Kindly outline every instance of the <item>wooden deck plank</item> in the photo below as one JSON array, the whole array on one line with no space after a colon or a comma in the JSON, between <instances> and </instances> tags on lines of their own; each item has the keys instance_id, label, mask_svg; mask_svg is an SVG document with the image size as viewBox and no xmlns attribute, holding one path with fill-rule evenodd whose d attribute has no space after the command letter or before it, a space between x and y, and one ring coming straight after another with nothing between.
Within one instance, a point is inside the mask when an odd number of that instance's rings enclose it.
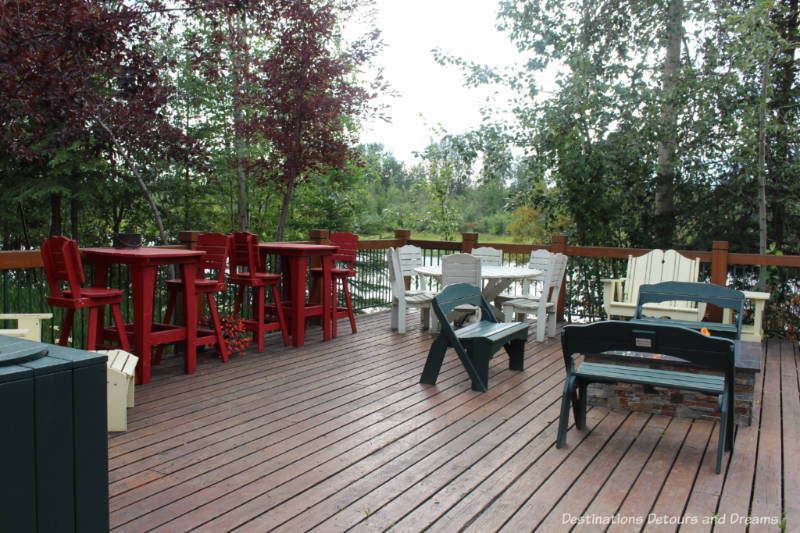
<instances>
[{"instance_id":1,"label":"wooden deck plank","mask_svg":"<svg viewBox=\"0 0 800 533\"><path fill-rule=\"evenodd\" d=\"M716 443L709 444L709 439L715 423L705 420L700 420L694 422L684 442L654 505L649 514L643 531L647 533L675 531L683 524L698 521L699 517L687 515L683 512L688 500L698 470L701 465L705 450L709 447L716 449Z\"/></svg>"},{"instance_id":2,"label":"wooden deck plank","mask_svg":"<svg viewBox=\"0 0 800 533\"><path fill-rule=\"evenodd\" d=\"M579 528L581 532L602 532L606 530L612 520L620 520L616 513L627 495L631 487L640 474L650 456L670 424L675 422L673 418L657 415L651 418L636 439L634 445L630 447L615 467L612 475L599 487L599 491L589 505L583 509L573 508L566 511L570 516L566 519L579 521L583 519ZM625 518L626 523L630 520Z\"/></svg>"},{"instance_id":3,"label":"wooden deck plank","mask_svg":"<svg viewBox=\"0 0 800 533\"><path fill-rule=\"evenodd\" d=\"M433 415L417 416L428 412L433 402L448 400L447 407L466 401L468 391L466 374L457 366L451 378L440 382L431 401L424 403L427 394L417 385L424 358L420 357L419 369L404 387L393 395L384 395L379 401L371 401L367 412L355 410L352 415L340 419L326 420L312 429L301 431L288 439L281 432L256 445L248 443L236 450L237 458L231 462L229 457L216 457L211 461L204 461L200 467L204 471L199 476L191 467L178 472L185 477L188 469L193 483L189 486L182 484L166 491L167 498L171 503L147 514L143 522L139 522L124 511L112 515L112 522L119 520L127 525L121 530L135 530L144 527L150 528L176 520L168 529L190 527L189 523L203 523L204 516L217 516L231 508L230 501L240 503L258 495L260 483L286 482L285 476L297 474L297 468L289 469L285 467L302 460L309 470L352 445L349 439L357 439L368 447L392 441L396 436L391 430L396 426L404 429L395 431L410 431L402 425L409 418L417 417L416 425L423 424ZM148 497L152 500L164 499L165 493ZM235 495L231 494L230 485L239 486ZM196 482L204 486L202 490L194 490ZM208 470L209 462L214 462L215 469Z\"/></svg>"},{"instance_id":4,"label":"wooden deck plank","mask_svg":"<svg viewBox=\"0 0 800 533\"><path fill-rule=\"evenodd\" d=\"M526 371L509 372L504 353L491 361L489 393L471 392L469 378L452 351L448 353L437 386L419 385L419 379L433 335L411 327L404 336L389 331L389 312L358 317L359 334L345 332L332 342L322 342L320 328L310 329L305 347L299 349L268 343L264 354L249 353L224 364L207 352L195 375L184 375L180 357L169 356L154 370L152 382L136 390L136 406L129 411L129 431L109 435L111 518L113 531L315 531L479 531L515 530L567 531L574 525L562 523L564 515L590 517L697 516L743 516L756 512L786 513L789 531L800 513L794 497L800 483L800 462L791 460L800 441L800 392L796 343L769 340L764 356L764 374L757 377L754 427L738 427L735 448L721 475L714 474L718 423L591 408L587 413L587 432L569 429L567 448L554 448L564 370L558 338L526 344ZM739 524L717 524L713 531L745 531L742 518ZM711 524L686 524L680 532L711 531ZM582 523L574 531L604 531L608 525ZM631 531L630 524L610 524L607 531Z\"/></svg>"},{"instance_id":5,"label":"wooden deck plank","mask_svg":"<svg viewBox=\"0 0 800 533\"><path fill-rule=\"evenodd\" d=\"M796 528L800 526L800 467L799 453L800 449L800 378L798 352L798 346L796 342L783 341L781 345L781 381L782 423L783 463L783 499L785 520L787 525Z\"/></svg>"},{"instance_id":6,"label":"wooden deck plank","mask_svg":"<svg viewBox=\"0 0 800 533\"><path fill-rule=\"evenodd\" d=\"M447 443L445 432L440 432L423 441L418 439L413 445L405 445L400 440L391 445L397 448L387 455L384 450L380 450L369 457L310 489L311 499L317 505L310 505L307 501L297 502L289 501L270 513L270 517L260 517L255 523L273 520L281 524L282 530L305 530L317 524L335 513L355 500L353 494L366 494L409 468ZM525 381L525 387L536 386L536 390L530 393L540 396L528 408L532 409L550 395L548 388L558 385L556 355L552 352L530 364L526 372L535 372L543 375L538 385ZM447 430L455 429L452 420L448 420ZM550 377L544 378L549 373Z\"/></svg>"},{"instance_id":7,"label":"wooden deck plank","mask_svg":"<svg viewBox=\"0 0 800 533\"><path fill-rule=\"evenodd\" d=\"M522 511L517 513L510 522L506 524L505 529L523 528L527 524L543 531L555 531L568 527L571 522L571 516L581 514L595 497L628 450L636 443L650 416L643 413L633 413L607 443L601 452L594 458L589 466L579 475L577 479L591 479L592 483L583 483L576 480L552 509L543 508L537 513L533 513L534 506L526 506ZM540 518L544 512L548 513L544 517Z\"/></svg>"},{"instance_id":8,"label":"wooden deck plank","mask_svg":"<svg viewBox=\"0 0 800 533\"><path fill-rule=\"evenodd\" d=\"M782 485L781 481L782 465L781 426L781 371L780 342L771 342L768 349L775 353L768 359L764 373L765 385L762 396L762 409L759 440L756 463L756 471L750 512L750 516L760 522L762 518L781 518ZM757 523L750 526L749 532L775 531L775 526Z\"/></svg>"},{"instance_id":9,"label":"wooden deck plank","mask_svg":"<svg viewBox=\"0 0 800 533\"><path fill-rule=\"evenodd\" d=\"M686 419L675 419L668 427L656 447L639 476L634 483L618 511L619 515L634 521L647 518L656 500L658 493L669 473L681 447L691 427L691 421ZM608 532L615 532L624 533L630 530L630 524L619 521L608 528Z\"/></svg>"},{"instance_id":10,"label":"wooden deck plank","mask_svg":"<svg viewBox=\"0 0 800 533\"><path fill-rule=\"evenodd\" d=\"M735 517L748 516L752 492L762 412L762 397L764 389L765 369L766 362L771 362L770 353L772 342L768 341L767 348L762 355L761 373L756 375L754 390L754 401L752 422L750 426L737 426L736 438L734 445L734 453L731 455L717 511L720 521L714 528L715 533L721 533L742 532L746 531L746 525Z\"/></svg>"},{"instance_id":11,"label":"wooden deck plank","mask_svg":"<svg viewBox=\"0 0 800 533\"><path fill-rule=\"evenodd\" d=\"M559 380L553 375L549 379L535 383L527 380L502 392L492 407L484 403L470 416L450 425L424 441L414 442L413 446L400 440L387 449L365 458L314 487L312 501L325 500L324 504L309 508L308 503L294 499L247 524L243 531L263 531L265 526L271 523L281 524L280 531L305 531L317 526L337 530L344 526L345 516L349 514L348 506L355 510L356 522L366 515L357 509L370 509L370 520L379 519L387 501L392 501L392 495L404 495L407 488L423 477L430 484L441 471L454 463L467 461L469 466L475 462L468 449L481 439L502 433L491 431L499 425L513 427L516 419L530 418L531 411L537 413L547 405ZM323 521L338 513L336 525L323 525ZM527 400L530 406L522 413L513 413ZM413 487L414 504L419 502L419 487ZM453 459L442 466L441 451ZM554 365L550 362L543 370L551 374ZM447 452L464 448L459 454ZM359 498L359 494L367 494L368 498Z\"/></svg>"}]
</instances>

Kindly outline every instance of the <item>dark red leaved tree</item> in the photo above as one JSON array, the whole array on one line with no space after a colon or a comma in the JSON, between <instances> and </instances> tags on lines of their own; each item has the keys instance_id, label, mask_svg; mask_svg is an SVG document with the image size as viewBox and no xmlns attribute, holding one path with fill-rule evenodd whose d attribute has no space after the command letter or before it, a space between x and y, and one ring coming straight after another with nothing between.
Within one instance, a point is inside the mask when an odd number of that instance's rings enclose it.
<instances>
[{"instance_id":1,"label":"dark red leaved tree","mask_svg":"<svg viewBox=\"0 0 800 533\"><path fill-rule=\"evenodd\" d=\"M156 36L152 21L153 14L164 8L158 1L125 2L96 0L62 0L56 1L6 0L0 3L0 148L21 159L46 161L61 148L77 143L104 144L110 157L118 156L124 159L146 196L154 212L162 240L167 241L158 210L134 161L136 153L147 153L149 157L175 156L186 153L187 139L167 122L162 113L171 89L162 85L157 72L166 66L156 61L148 45Z\"/></svg>"}]
</instances>

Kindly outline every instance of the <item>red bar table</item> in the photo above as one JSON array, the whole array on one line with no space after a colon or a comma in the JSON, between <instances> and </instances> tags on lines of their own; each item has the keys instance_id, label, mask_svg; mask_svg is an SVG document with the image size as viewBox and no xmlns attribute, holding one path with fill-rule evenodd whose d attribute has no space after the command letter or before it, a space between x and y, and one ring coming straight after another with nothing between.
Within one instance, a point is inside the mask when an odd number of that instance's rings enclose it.
<instances>
[{"instance_id":1,"label":"red bar table","mask_svg":"<svg viewBox=\"0 0 800 533\"><path fill-rule=\"evenodd\" d=\"M106 287L109 268L111 264L121 264L128 265L131 279L134 321L129 336L139 360L136 370L136 384L150 383L151 348L155 345L175 342L186 341L184 365L186 374L194 373L196 366L197 310L195 288L196 266L200 258L206 252L176 248L155 248L145 247L136 249L90 248L83 249L85 259L94 266L93 282L95 286ZM159 324L154 325L153 320L154 295L157 267L168 264L181 265L182 271L185 318L186 326Z\"/></svg>"},{"instance_id":2,"label":"red bar table","mask_svg":"<svg viewBox=\"0 0 800 533\"><path fill-rule=\"evenodd\" d=\"M333 259L332 254L338 250L338 246L329 245L277 242L265 242L258 245L261 253L265 255L269 254L281 256L283 273L289 275L284 277L284 303L288 308L291 327L292 344L296 347L304 346L305 321L307 317L316 316L322 316L324 341L330 340L331 336L331 270L333 266ZM323 265L322 304L306 302L306 283L309 258L313 256L320 256Z\"/></svg>"}]
</instances>

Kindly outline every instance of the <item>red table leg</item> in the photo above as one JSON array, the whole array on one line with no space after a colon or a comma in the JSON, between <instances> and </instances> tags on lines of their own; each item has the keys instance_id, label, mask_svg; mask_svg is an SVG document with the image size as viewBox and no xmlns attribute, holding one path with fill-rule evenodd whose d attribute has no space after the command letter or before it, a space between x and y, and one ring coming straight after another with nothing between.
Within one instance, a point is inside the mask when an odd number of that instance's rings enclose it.
<instances>
[{"instance_id":1,"label":"red table leg","mask_svg":"<svg viewBox=\"0 0 800 533\"><path fill-rule=\"evenodd\" d=\"M332 314L331 305L336 305L336 302L331 303L332 296L331 273L334 263L334 258L330 255L322 255L323 275L322 294L323 316L323 337L325 341L331 340L331 330Z\"/></svg>"},{"instance_id":2,"label":"red table leg","mask_svg":"<svg viewBox=\"0 0 800 533\"><path fill-rule=\"evenodd\" d=\"M305 319L306 277L308 262L308 256L289 256L290 282L290 299L292 307L291 325L292 333L292 342L295 347L300 347L304 345Z\"/></svg>"},{"instance_id":3,"label":"red table leg","mask_svg":"<svg viewBox=\"0 0 800 533\"><path fill-rule=\"evenodd\" d=\"M193 263L184 263L182 266L182 274L184 282L183 292L184 296L184 311L186 323L186 336L184 366L187 374L195 373L196 367L197 333L197 324L198 320L197 313L198 308L195 287L196 265Z\"/></svg>"},{"instance_id":4,"label":"red table leg","mask_svg":"<svg viewBox=\"0 0 800 533\"><path fill-rule=\"evenodd\" d=\"M150 369L152 345L150 336L153 320L153 298L157 267L153 265L131 265L130 271L132 290L134 325L134 344L136 348L136 355L140 358L136 370L136 384L147 384L150 380Z\"/></svg>"}]
</instances>

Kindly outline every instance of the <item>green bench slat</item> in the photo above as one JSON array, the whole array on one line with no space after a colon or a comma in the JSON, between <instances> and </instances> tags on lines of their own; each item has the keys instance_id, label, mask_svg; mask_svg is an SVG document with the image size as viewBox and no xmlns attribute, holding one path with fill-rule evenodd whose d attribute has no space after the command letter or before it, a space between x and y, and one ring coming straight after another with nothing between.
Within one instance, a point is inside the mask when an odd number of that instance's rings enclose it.
<instances>
[{"instance_id":1,"label":"green bench slat","mask_svg":"<svg viewBox=\"0 0 800 533\"><path fill-rule=\"evenodd\" d=\"M641 317L643 318L634 319L633 322L642 323L650 323L669 326L679 326L697 330L705 328L712 332L716 332L737 333L737 328L736 324L728 324L722 323L701 321L703 322L671 319L666 319L651 317Z\"/></svg>"},{"instance_id":2,"label":"green bench slat","mask_svg":"<svg viewBox=\"0 0 800 533\"><path fill-rule=\"evenodd\" d=\"M589 363L583 362L575 372L576 376L604 379L620 382L625 382L646 385L696 391L711 394L719 394L723 392L725 384L724 376L705 374L693 374L685 372L664 370L597 363Z\"/></svg>"},{"instance_id":3,"label":"green bench slat","mask_svg":"<svg viewBox=\"0 0 800 533\"><path fill-rule=\"evenodd\" d=\"M455 331L456 336L460 339L487 338L493 342L527 329L527 324L518 322L505 322L501 323L485 321L482 321L477 323L469 325Z\"/></svg>"}]
</instances>

